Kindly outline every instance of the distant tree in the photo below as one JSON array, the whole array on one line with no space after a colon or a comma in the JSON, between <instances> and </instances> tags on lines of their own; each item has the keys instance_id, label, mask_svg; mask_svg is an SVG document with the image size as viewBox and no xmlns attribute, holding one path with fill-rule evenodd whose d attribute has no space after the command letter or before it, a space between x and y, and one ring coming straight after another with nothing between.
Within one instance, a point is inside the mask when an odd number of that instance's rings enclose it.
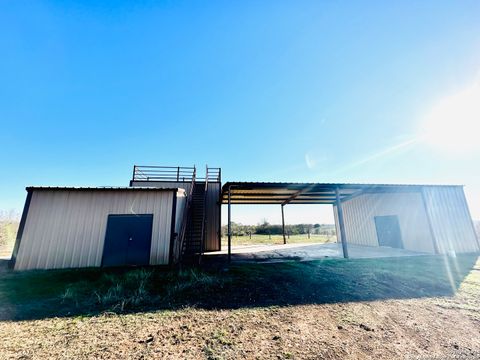
<instances>
[{"instance_id":1,"label":"distant tree","mask_svg":"<svg viewBox=\"0 0 480 360\"><path fill-rule=\"evenodd\" d=\"M240 223L231 222L231 230L233 236L251 236L251 234L266 235L281 235L283 232L281 225L270 224L265 218L262 222L256 225L244 225ZM294 224L285 226L285 231L287 235L300 235L311 234L331 236L335 236L335 226L331 224ZM228 230L227 224L222 227L222 236L226 237Z\"/></svg>"},{"instance_id":2,"label":"distant tree","mask_svg":"<svg viewBox=\"0 0 480 360\"><path fill-rule=\"evenodd\" d=\"M7 221L11 222L11 221L15 222L20 220L20 214L17 210L13 209L8 209L10 210L0 210L0 221Z\"/></svg>"}]
</instances>

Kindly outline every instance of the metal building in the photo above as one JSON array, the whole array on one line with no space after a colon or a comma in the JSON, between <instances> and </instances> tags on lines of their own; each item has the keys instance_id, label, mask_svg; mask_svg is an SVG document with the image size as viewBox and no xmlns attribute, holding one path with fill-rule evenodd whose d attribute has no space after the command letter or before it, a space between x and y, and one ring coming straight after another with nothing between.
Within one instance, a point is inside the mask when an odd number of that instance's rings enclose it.
<instances>
[{"instance_id":1,"label":"metal building","mask_svg":"<svg viewBox=\"0 0 480 360\"><path fill-rule=\"evenodd\" d=\"M175 233L179 233L186 200L184 189L128 188L73 188L27 187L28 194L12 257L14 268L18 270L110 266L137 265L166 265L172 262L175 255Z\"/></svg>"},{"instance_id":2,"label":"metal building","mask_svg":"<svg viewBox=\"0 0 480 360\"><path fill-rule=\"evenodd\" d=\"M230 225L232 204L276 204L281 206L285 243L285 224L283 206L299 204L327 204L333 206L338 240L342 244L343 257L348 257L348 244L405 249L421 253L442 254L476 252L480 251L480 244L475 232L462 186L434 185L344 184L303 183L227 182L222 189L222 202L228 206L229 259L231 254L231 232Z\"/></svg>"},{"instance_id":3,"label":"metal building","mask_svg":"<svg viewBox=\"0 0 480 360\"><path fill-rule=\"evenodd\" d=\"M348 245L397 248L423 253L444 254L480 251L480 245L474 229L462 186L349 184L236 182L228 182L222 186L220 168L206 168L204 177L197 176L196 167L134 166L130 187L120 188L27 187L27 197L18 232L11 263L18 270L109 266L174 265L182 261L200 262L203 253L221 250L221 204L228 204L228 255L230 260L231 248L231 204L277 204L281 206L285 242L284 206L299 204L327 204L333 207L338 239L345 258L349 256Z\"/></svg>"},{"instance_id":4,"label":"metal building","mask_svg":"<svg viewBox=\"0 0 480 360\"><path fill-rule=\"evenodd\" d=\"M174 265L182 260L199 261L202 252L220 250L220 168L207 168L204 179L196 176L196 167L163 167L135 166L130 187L118 188L27 187L27 197L12 257L11 266L18 270L111 266Z\"/></svg>"}]
</instances>

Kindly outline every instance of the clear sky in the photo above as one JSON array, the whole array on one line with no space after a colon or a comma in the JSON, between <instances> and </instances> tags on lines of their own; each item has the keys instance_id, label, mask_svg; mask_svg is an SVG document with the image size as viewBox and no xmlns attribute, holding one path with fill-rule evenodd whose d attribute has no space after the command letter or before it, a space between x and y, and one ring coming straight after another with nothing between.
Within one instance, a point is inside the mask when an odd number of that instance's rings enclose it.
<instances>
[{"instance_id":1,"label":"clear sky","mask_svg":"<svg viewBox=\"0 0 480 360\"><path fill-rule=\"evenodd\" d=\"M480 1L238 1L143 1L132 5L130 1L32 1L4 0L0 2L0 136L1 151L0 209L22 209L26 185L128 185L133 164L221 166L224 180L404 183L464 183L473 218L480 219ZM278 223L279 209L235 207L234 220L251 224L265 218ZM289 222L323 222L326 212L309 208L290 211Z\"/></svg>"}]
</instances>

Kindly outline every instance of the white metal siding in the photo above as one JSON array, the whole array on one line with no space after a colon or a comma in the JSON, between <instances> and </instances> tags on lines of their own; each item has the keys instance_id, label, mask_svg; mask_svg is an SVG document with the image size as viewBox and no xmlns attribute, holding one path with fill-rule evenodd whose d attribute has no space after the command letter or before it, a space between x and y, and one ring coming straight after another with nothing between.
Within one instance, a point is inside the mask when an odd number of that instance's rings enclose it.
<instances>
[{"instance_id":1,"label":"white metal siding","mask_svg":"<svg viewBox=\"0 0 480 360\"><path fill-rule=\"evenodd\" d=\"M345 229L347 242L360 245L373 246L378 246L378 242L374 217L394 215L398 216L404 248L409 250L434 253L433 243L423 202L421 193L415 192L399 192L397 193L388 193L364 194L342 203L344 213ZM335 207L335 214L336 222L338 223L337 211Z\"/></svg>"},{"instance_id":2,"label":"white metal siding","mask_svg":"<svg viewBox=\"0 0 480 360\"><path fill-rule=\"evenodd\" d=\"M433 229L440 253L448 253L453 251L458 253L467 252L475 252L480 250L474 230L468 207L462 187L455 187L424 187L425 200L432 224Z\"/></svg>"},{"instance_id":3,"label":"white metal siding","mask_svg":"<svg viewBox=\"0 0 480 360\"><path fill-rule=\"evenodd\" d=\"M142 191L62 190L33 190L31 201L14 269L35 269L93 267L101 265L108 214L153 214L152 244L151 248L150 265L169 264L169 255L173 200L174 191Z\"/></svg>"},{"instance_id":4,"label":"white metal siding","mask_svg":"<svg viewBox=\"0 0 480 360\"><path fill-rule=\"evenodd\" d=\"M177 195L176 209L175 222L175 231L178 235L179 234L182 226L182 224L185 208L186 200L186 196L185 192L182 192L178 194Z\"/></svg>"}]
</instances>

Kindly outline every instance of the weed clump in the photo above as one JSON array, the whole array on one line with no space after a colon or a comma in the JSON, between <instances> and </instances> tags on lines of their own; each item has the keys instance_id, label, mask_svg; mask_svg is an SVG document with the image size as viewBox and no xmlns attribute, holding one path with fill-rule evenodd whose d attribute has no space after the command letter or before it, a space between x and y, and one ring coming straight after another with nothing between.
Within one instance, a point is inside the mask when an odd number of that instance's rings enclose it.
<instances>
[{"instance_id":1,"label":"weed clump","mask_svg":"<svg viewBox=\"0 0 480 360\"><path fill-rule=\"evenodd\" d=\"M96 298L96 302L103 307L108 307L113 311L124 311L128 309L149 303L151 299L150 291L148 289L148 282L152 275L152 270L138 269L129 271L123 274L117 274L109 273L103 274L100 280L101 287L93 293Z\"/></svg>"}]
</instances>

